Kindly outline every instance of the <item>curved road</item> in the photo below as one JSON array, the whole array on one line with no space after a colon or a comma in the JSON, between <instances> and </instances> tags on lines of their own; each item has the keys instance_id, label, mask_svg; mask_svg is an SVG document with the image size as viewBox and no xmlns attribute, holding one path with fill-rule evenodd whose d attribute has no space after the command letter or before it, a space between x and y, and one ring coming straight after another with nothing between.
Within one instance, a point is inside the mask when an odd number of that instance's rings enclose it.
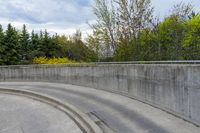
<instances>
[{"instance_id":1,"label":"curved road","mask_svg":"<svg viewBox=\"0 0 200 133\"><path fill-rule=\"evenodd\" d=\"M0 133L66 133L66 131L69 131L69 133L82 133L82 132L73 120L72 120L63 112L47 104L26 97L7 94L0 94Z\"/></svg>"},{"instance_id":2,"label":"curved road","mask_svg":"<svg viewBox=\"0 0 200 133\"><path fill-rule=\"evenodd\" d=\"M151 106L138 101L120 95L85 87L55 83L31 82L0 82L0 88L11 88L23 90L27 90L47 95L54 97L64 102L70 103L79 109L86 114L106 133L110 133L114 132L119 133L200 133L200 128L190 123L178 118L159 109L155 108Z\"/></svg>"}]
</instances>

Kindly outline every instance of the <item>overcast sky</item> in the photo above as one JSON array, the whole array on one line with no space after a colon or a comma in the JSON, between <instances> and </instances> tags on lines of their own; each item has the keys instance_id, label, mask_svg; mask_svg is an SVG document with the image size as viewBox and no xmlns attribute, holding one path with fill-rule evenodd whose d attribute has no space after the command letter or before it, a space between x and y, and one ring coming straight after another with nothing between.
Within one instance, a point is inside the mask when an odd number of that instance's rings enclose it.
<instances>
[{"instance_id":1,"label":"overcast sky","mask_svg":"<svg viewBox=\"0 0 200 133\"><path fill-rule=\"evenodd\" d=\"M92 0L0 0L0 25L1 23L5 29L8 23L13 23L11 24L18 28L21 28L23 24L26 24L29 31L33 29L37 31L44 29L48 29L48 31L52 33L65 34L70 34L74 33L76 29L80 29L83 33L85 35L91 31L86 23L87 22L93 22L95 18L92 12L91 6ZM188 2L192 3L197 11L200 11L200 0L152 0L152 3L155 8L155 14L160 16L161 18L166 15L170 9L173 5L182 1L184 2Z\"/></svg>"}]
</instances>

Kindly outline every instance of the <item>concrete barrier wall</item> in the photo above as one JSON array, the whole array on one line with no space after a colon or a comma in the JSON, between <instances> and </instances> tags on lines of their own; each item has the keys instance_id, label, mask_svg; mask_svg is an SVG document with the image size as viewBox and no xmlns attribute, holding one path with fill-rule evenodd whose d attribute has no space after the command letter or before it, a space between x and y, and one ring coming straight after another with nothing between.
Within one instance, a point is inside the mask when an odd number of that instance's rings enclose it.
<instances>
[{"instance_id":1,"label":"concrete barrier wall","mask_svg":"<svg viewBox=\"0 0 200 133\"><path fill-rule=\"evenodd\" d=\"M136 99L152 105L159 108L167 111L192 122L200 126L200 65L147 65L149 64L141 65L133 65L129 64L123 65L118 64L116 65L100 65L86 64L84 65L41 65L19 66L6 66L0 67L0 81L35 81L58 82L77 85L84 86L116 92Z\"/></svg>"}]
</instances>

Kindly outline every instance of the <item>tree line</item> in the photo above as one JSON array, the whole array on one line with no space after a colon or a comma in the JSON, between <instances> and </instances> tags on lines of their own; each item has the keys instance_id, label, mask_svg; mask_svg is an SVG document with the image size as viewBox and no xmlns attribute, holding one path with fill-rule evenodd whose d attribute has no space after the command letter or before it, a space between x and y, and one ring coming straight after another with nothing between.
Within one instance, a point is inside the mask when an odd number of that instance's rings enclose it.
<instances>
[{"instance_id":1,"label":"tree line","mask_svg":"<svg viewBox=\"0 0 200 133\"><path fill-rule=\"evenodd\" d=\"M95 0L95 4L93 8L97 19L97 23L90 25L93 30L93 34L89 36L88 41L91 48L101 57L107 57L104 61L135 61L166 60L200 60L200 14L194 12L192 4L187 4L182 2L176 5L169 11L169 15L165 17L161 20L154 15L154 8L152 7L151 0Z\"/></svg>"},{"instance_id":2,"label":"tree line","mask_svg":"<svg viewBox=\"0 0 200 133\"><path fill-rule=\"evenodd\" d=\"M25 25L24 24L22 30L18 30L15 28L10 24L9 23L5 32L0 24L0 64L3 65L29 64L31 64L34 58L39 57L53 58L60 57L66 57L72 60L76 61L87 62L96 61L97 59L97 54L88 48L81 38L81 33L82 32L78 31L72 36L66 36L64 35L60 36L56 34L57 35L52 35L51 37L47 31L48 30L42 31L39 32L41 33L35 33L33 30L30 35L27 30Z\"/></svg>"},{"instance_id":3,"label":"tree line","mask_svg":"<svg viewBox=\"0 0 200 133\"><path fill-rule=\"evenodd\" d=\"M90 35L84 40L82 40L82 36L80 31L77 31L73 36L57 35L50 35L47 30L38 33L33 31L30 34L27 29L25 24L21 30L17 29L10 24L8 24L7 29L4 30L0 24L0 65L29 64L33 63L34 58L38 58L42 57L51 59L52 58L68 58L75 61L82 62L113 61L144 61L175 60L200 60L200 14L195 12L191 4L180 3L174 6L166 17L160 19L154 15L154 8L152 7L151 0L94 0L93 10L96 17L96 24L89 24L94 33Z\"/></svg>"}]
</instances>

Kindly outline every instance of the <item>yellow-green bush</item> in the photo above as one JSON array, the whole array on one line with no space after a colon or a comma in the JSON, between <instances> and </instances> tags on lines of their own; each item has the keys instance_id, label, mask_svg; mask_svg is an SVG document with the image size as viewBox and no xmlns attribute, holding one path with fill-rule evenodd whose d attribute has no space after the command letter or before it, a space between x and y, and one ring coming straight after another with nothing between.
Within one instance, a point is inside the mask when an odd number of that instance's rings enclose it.
<instances>
[{"instance_id":1,"label":"yellow-green bush","mask_svg":"<svg viewBox=\"0 0 200 133\"><path fill-rule=\"evenodd\" d=\"M65 57L66 58L57 58L53 57L55 58L40 57L36 57L33 59L33 63L36 64L67 64L78 63L76 61L70 60L69 59Z\"/></svg>"}]
</instances>

